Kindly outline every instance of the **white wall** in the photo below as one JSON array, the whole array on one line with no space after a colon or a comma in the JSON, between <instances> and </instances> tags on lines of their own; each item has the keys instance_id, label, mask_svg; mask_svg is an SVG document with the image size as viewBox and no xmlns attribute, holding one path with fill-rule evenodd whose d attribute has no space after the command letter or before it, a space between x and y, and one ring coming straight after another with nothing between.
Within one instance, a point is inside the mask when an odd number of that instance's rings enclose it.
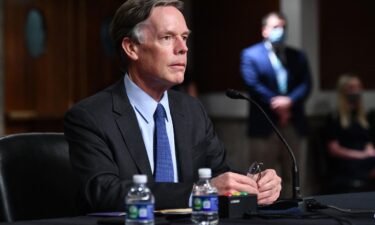
<instances>
[{"instance_id":1,"label":"white wall","mask_svg":"<svg viewBox=\"0 0 375 225\"><path fill-rule=\"evenodd\" d=\"M335 107L336 97L333 91L321 91L319 83L319 35L318 0L280 0L281 10L286 16L288 20L287 39L287 43L295 47L302 49L306 54L308 58L312 75L313 83L313 90L306 104L306 110L308 115L314 115L323 114L331 111ZM239 100L231 100L225 97L225 93L211 93L200 96L208 111L211 116L226 117L246 117L248 108L247 103ZM364 100L366 109L375 108L375 93L373 90L364 92Z\"/></svg>"}]
</instances>

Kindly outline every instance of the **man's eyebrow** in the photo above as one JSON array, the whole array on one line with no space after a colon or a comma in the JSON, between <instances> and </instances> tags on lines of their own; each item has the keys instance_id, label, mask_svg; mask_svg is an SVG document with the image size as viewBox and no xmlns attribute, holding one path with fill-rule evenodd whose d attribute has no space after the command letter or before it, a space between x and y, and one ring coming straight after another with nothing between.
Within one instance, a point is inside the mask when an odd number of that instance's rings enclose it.
<instances>
[{"instance_id":1,"label":"man's eyebrow","mask_svg":"<svg viewBox=\"0 0 375 225\"><path fill-rule=\"evenodd\" d=\"M166 30L160 33L162 34L177 35L179 34L172 30ZM184 35L190 35L191 34L191 30L186 30L188 31L185 31L181 34Z\"/></svg>"}]
</instances>

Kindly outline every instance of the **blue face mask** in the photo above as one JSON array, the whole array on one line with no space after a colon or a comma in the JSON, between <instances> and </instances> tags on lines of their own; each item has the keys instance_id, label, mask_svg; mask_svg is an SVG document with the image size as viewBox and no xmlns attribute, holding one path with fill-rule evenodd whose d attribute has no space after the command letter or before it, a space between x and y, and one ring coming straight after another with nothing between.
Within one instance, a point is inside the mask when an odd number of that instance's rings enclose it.
<instances>
[{"instance_id":1,"label":"blue face mask","mask_svg":"<svg viewBox=\"0 0 375 225\"><path fill-rule=\"evenodd\" d=\"M356 105L360 102L361 98L361 93L359 92L353 92L355 93L350 93L346 94L346 98L349 103L349 104Z\"/></svg>"},{"instance_id":2,"label":"blue face mask","mask_svg":"<svg viewBox=\"0 0 375 225\"><path fill-rule=\"evenodd\" d=\"M278 28L274 28L270 33L268 39L272 44L280 44L284 42L285 36L284 28L280 27L276 27Z\"/></svg>"}]
</instances>

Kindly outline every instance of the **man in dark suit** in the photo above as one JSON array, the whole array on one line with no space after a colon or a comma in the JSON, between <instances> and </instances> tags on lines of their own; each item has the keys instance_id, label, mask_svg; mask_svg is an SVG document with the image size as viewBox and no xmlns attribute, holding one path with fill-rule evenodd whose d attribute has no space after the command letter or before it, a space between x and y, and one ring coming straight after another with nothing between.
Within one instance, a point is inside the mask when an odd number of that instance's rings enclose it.
<instances>
[{"instance_id":1,"label":"man in dark suit","mask_svg":"<svg viewBox=\"0 0 375 225\"><path fill-rule=\"evenodd\" d=\"M132 183L132 175L137 174L146 174L152 191L155 196L156 209L187 207L193 184L198 178L197 169L204 167L212 168L213 173L212 184L217 187L220 194L230 191L243 191L258 194L258 202L265 205L278 199L281 188L281 180L272 169L262 171L262 178L258 181L254 178L232 172L226 163L225 150L215 133L212 124L200 102L195 98L169 89L174 85L183 82L188 50L186 42L190 32L181 13L182 2L175 0L128 0L117 10L111 25L111 35L116 47L124 60L125 72L124 78L117 83L103 91L80 102L67 113L65 119L65 134L69 144L72 165L78 175L80 186L81 207L87 212L100 211L124 211L124 199ZM158 131L160 123L165 124L163 136ZM161 122L155 116L159 111L164 116Z\"/></svg>"},{"instance_id":2,"label":"man in dark suit","mask_svg":"<svg viewBox=\"0 0 375 225\"><path fill-rule=\"evenodd\" d=\"M240 67L242 76L249 91L250 96L262 107L272 120L279 128L293 149L300 162L300 167L303 166L304 153L301 147L302 143L301 139L306 133L306 121L304 109L304 104L311 88L311 79L307 61L305 55L300 51L284 45L286 21L284 16L278 13L272 12L264 17L262 23L262 35L264 39L262 42L244 49L241 54L241 63ZM248 135L250 136L251 156L253 160L263 161L267 166L279 168L284 182L283 190L289 193L290 181L290 169L291 165L290 158L286 150L278 138L264 118L261 112L256 107L250 107L248 122ZM304 178L304 169L301 167L301 177Z\"/></svg>"}]
</instances>

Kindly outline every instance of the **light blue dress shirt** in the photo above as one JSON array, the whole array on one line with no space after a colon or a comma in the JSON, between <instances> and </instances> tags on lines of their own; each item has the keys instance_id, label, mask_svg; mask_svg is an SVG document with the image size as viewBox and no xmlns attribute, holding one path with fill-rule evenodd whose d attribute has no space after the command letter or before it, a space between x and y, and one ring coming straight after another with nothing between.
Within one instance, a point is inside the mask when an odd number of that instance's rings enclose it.
<instances>
[{"instance_id":1,"label":"light blue dress shirt","mask_svg":"<svg viewBox=\"0 0 375 225\"><path fill-rule=\"evenodd\" d=\"M265 46L267 50L268 48L268 56L271 62L271 63L276 75L277 85L278 83L278 88L281 94L286 94L287 92L288 75L287 71L280 60L279 59L276 55L272 47L271 43L267 42L265 42Z\"/></svg>"},{"instance_id":2,"label":"light blue dress shirt","mask_svg":"<svg viewBox=\"0 0 375 225\"><path fill-rule=\"evenodd\" d=\"M127 95L136 115L146 149L150 165L153 173L154 173L154 148L153 150L154 142L154 120L153 115L156 109L158 102L156 101L135 84L129 77L127 73L124 77L124 83L126 90ZM173 163L174 175L174 182L178 182L177 164L175 147L174 136L173 123L170 112L168 97L167 91L165 91L162 98L159 103L162 104L166 112L167 119L166 124L167 133L171 150L171 154Z\"/></svg>"}]
</instances>

